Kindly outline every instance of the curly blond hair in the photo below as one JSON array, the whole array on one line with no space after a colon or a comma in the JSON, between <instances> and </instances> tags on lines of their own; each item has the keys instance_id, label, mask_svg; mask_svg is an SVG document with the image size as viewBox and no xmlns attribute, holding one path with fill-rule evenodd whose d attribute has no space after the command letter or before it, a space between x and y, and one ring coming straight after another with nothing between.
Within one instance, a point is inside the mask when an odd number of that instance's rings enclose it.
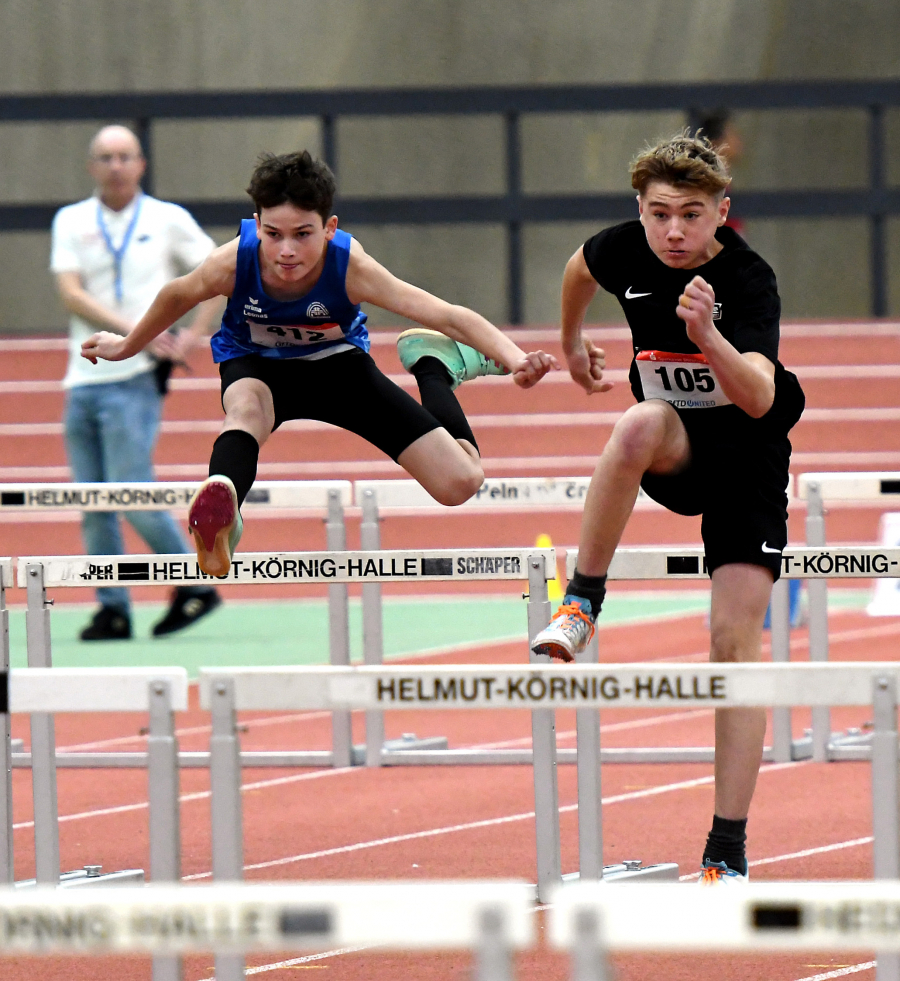
<instances>
[{"instance_id":1,"label":"curly blond hair","mask_svg":"<svg viewBox=\"0 0 900 981\"><path fill-rule=\"evenodd\" d=\"M726 162L705 136L699 133L694 136L685 131L652 146L648 145L631 163L630 170L632 187L643 196L651 183L658 182L668 184L678 189L700 191L713 195L723 193L731 179Z\"/></svg>"}]
</instances>

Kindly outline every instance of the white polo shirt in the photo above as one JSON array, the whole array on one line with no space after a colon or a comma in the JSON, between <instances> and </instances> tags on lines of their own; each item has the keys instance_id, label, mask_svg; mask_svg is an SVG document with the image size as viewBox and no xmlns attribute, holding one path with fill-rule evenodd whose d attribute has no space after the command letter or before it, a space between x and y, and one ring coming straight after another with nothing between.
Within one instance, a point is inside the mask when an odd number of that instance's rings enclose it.
<instances>
[{"instance_id":1,"label":"white polo shirt","mask_svg":"<svg viewBox=\"0 0 900 981\"><path fill-rule=\"evenodd\" d=\"M94 197L60 209L53 221L50 272L79 272L85 291L104 305L135 324L147 310L159 291L166 283L199 265L216 246L187 211L177 205L142 194L121 211L112 211ZM67 387L127 380L153 368L153 360L144 352L121 362L98 361L95 366L79 355L82 343L100 328L72 314L70 321L68 368L63 384ZM121 302L117 300L115 258L102 231L98 215L99 210L110 241L115 249L121 248L138 204L141 208L121 260Z\"/></svg>"}]
</instances>

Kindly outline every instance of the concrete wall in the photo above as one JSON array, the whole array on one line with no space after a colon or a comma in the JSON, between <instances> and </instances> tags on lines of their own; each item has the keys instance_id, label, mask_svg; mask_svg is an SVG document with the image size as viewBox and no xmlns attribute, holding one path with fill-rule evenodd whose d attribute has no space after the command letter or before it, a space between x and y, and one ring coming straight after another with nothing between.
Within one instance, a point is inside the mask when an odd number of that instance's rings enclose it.
<instances>
[{"instance_id":1,"label":"concrete wall","mask_svg":"<svg viewBox=\"0 0 900 981\"><path fill-rule=\"evenodd\" d=\"M9 0L0 9L0 92L44 92L432 85L576 83L896 76L900 65L900 5L845 0L610 0L548 3L535 0L397 0L376 4L362 0L144 0L29 3ZM347 120L338 129L340 187L348 194L497 193L503 182L503 132L499 118ZM743 187L858 186L865 180L865 119L861 113L746 113L737 118L747 150L735 173L735 209ZM868 310L865 224L855 220L751 222L747 236L775 266L790 316L865 316ZM524 186L528 192L626 190L628 160L640 143L684 125L680 114L534 116L523 123ZM315 123L302 119L168 122L155 127L157 194L175 198L240 197L256 152L319 146ZM415 283L502 321L505 310L505 236L498 226L469 225L430 227L349 227L375 256ZM74 200L91 192L83 165L86 145L96 125L5 125L0 125L0 201ZM0 332L63 329L65 321L46 271L48 238L44 233L0 234ZM550 323L557 315L560 274L567 258L593 230L591 224L535 225L525 230L526 320ZM891 224L891 311L900 315L900 229ZM889 125L892 161L900 158L900 118L893 114ZM617 307L601 297L592 313L598 319L621 319ZM210 230L219 241L234 233L231 228ZM900 163L891 163L890 178L900 182ZM374 315L375 324L397 319Z\"/></svg>"}]
</instances>

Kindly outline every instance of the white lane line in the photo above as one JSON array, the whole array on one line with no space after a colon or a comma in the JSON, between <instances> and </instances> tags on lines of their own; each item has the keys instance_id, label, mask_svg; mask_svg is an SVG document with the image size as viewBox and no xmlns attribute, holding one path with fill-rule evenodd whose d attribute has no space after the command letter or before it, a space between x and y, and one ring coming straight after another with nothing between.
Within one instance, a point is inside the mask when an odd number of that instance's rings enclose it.
<instances>
[{"instance_id":1,"label":"white lane line","mask_svg":"<svg viewBox=\"0 0 900 981\"><path fill-rule=\"evenodd\" d=\"M858 973L876 968L877 961L869 961L806 977L797 981L829 981L832 979Z\"/></svg>"},{"instance_id":2,"label":"white lane line","mask_svg":"<svg viewBox=\"0 0 900 981\"><path fill-rule=\"evenodd\" d=\"M327 711L316 712L296 713L243 721L239 721L239 729L264 727L289 723L295 721L306 721L331 717L331 713ZM79 744L72 744L57 748L57 752L78 752L104 748L112 746L146 742L147 734L135 734L135 735L116 737L98 741ZM202 734L211 732L211 725L177 728L174 736L179 737Z\"/></svg>"},{"instance_id":3,"label":"white lane line","mask_svg":"<svg viewBox=\"0 0 900 981\"><path fill-rule=\"evenodd\" d=\"M814 847L786 854L754 860L748 863L749 867L754 867L778 863L785 861L817 855L869 844L874 840L872 836L863 837L829 845ZM700 872L679 876L679 881L688 881L699 878Z\"/></svg>"},{"instance_id":4,"label":"white lane line","mask_svg":"<svg viewBox=\"0 0 900 981\"><path fill-rule=\"evenodd\" d=\"M491 414L474 414L467 416L474 430L491 428L517 429L614 426L624 413L620 411L601 411L597 412L558 412ZM844 407L840 408L811 408L804 411L800 423L887 423L900 421L900 407ZM55 422L33 423L0 423L0 437L26 437L59 436L63 435L63 424ZM160 433L167 435L191 435L201 433L217 433L221 428L221 420L164 420L160 426ZM334 429L331 425L317 420L301 419L282 423L281 430L295 432L322 432Z\"/></svg>"},{"instance_id":5,"label":"white lane line","mask_svg":"<svg viewBox=\"0 0 900 981\"><path fill-rule=\"evenodd\" d=\"M365 950L373 949L375 945L357 945L340 948L263 965L251 968L245 968L244 974L248 976L283 969L287 969L329 958L353 953ZM203 980L206 981L217 981L214 976Z\"/></svg>"},{"instance_id":6,"label":"white lane line","mask_svg":"<svg viewBox=\"0 0 900 981\"><path fill-rule=\"evenodd\" d=\"M645 719L636 719L623 722L603 724L599 727L601 734L649 727L711 715L716 711L712 709L707 709L666 714ZM473 744L461 748L495 749L525 747L531 746L532 736L490 743ZM577 734L576 730L557 731L557 741L574 738Z\"/></svg>"},{"instance_id":7,"label":"white lane line","mask_svg":"<svg viewBox=\"0 0 900 981\"><path fill-rule=\"evenodd\" d=\"M437 837L459 832L497 826L531 820L536 816L533 811L447 826L346 845L245 865L245 871L273 868L319 858L351 853L416 840ZM608 805L635 800L713 783L715 778L712 775L648 788L603 798L601 804ZM759 774L807 765L809 761L764 765ZM203 879L211 877L211 871L184 876L184 881ZM558 807L560 815L578 811L577 803Z\"/></svg>"},{"instance_id":8,"label":"white lane line","mask_svg":"<svg viewBox=\"0 0 900 981\"><path fill-rule=\"evenodd\" d=\"M692 716L708 714L711 710L698 710L693 712L676 713L601 726L601 732L615 731L619 729L631 729L656 725ZM302 780L353 772L358 767L331 769L283 777L242 785L242 790L259 789ZM59 823L140 810L148 808L148 802L129 804L60 816ZM497 743L474 744L466 748L480 748L487 749L530 744L529 737ZM331 715L327 712L304 713L299 716L277 716L271 721L288 721L293 718L311 718ZM181 803L209 798L210 792L204 791L180 796ZM33 828L34 821L15 823L14 830ZM571 738L576 734L573 730L559 733L559 738ZM269 720L259 719L244 724L257 723L264 726ZM209 731L209 727L196 727L197 730ZM144 739L147 737L122 737L132 739Z\"/></svg>"},{"instance_id":9,"label":"white lane line","mask_svg":"<svg viewBox=\"0 0 900 981\"><path fill-rule=\"evenodd\" d=\"M261 789L315 779L352 773L361 768L345 767L290 775L241 785L242 792ZM147 809L149 805L146 801L60 816L57 822L62 823L115 814L124 813ZM179 795L179 802L184 803L208 799L211 795L210 790ZM13 824L13 830L34 828L34 820Z\"/></svg>"},{"instance_id":10,"label":"white lane line","mask_svg":"<svg viewBox=\"0 0 900 981\"><path fill-rule=\"evenodd\" d=\"M260 463L258 476L266 479L315 477L407 476L401 467L389 460L343 460L339 461L290 461ZM900 452L892 451L792 452L792 464L795 470L819 470L835 467L859 471L900 467ZM489 476L498 477L519 472L532 473L536 470L548 470L557 473L575 470L589 472L595 467L598 457L593 455L514 457L484 457L481 461ZM13 466L0 468L0 480L12 482L17 481L53 482L71 480L71 474L67 466ZM208 466L199 464L159 464L155 469L159 479L204 479ZM864 508L882 506L877 502L835 502L832 507ZM28 521L54 521L54 515L28 511ZM447 509L431 509L419 508L415 513L420 516L436 513L446 513ZM404 509L391 510L391 517L403 517ZM528 505L529 512L542 512L538 506ZM267 512L259 512L254 520L262 518ZM566 506L554 506L552 510L564 510ZM472 508L464 513L471 514Z\"/></svg>"}]
</instances>

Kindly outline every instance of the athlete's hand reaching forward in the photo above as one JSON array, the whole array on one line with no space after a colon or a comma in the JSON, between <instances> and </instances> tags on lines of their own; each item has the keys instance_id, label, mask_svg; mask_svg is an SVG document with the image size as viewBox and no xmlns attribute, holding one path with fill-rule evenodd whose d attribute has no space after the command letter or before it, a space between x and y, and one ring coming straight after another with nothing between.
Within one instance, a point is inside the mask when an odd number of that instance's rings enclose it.
<instances>
[{"instance_id":1,"label":"athlete's hand reaching forward","mask_svg":"<svg viewBox=\"0 0 900 981\"><path fill-rule=\"evenodd\" d=\"M677 316L685 322L688 338L702 350L710 332L717 332L713 320L715 297L712 287L700 276L695 276L685 288L679 299L676 311Z\"/></svg>"},{"instance_id":2,"label":"athlete's hand reaching forward","mask_svg":"<svg viewBox=\"0 0 900 981\"><path fill-rule=\"evenodd\" d=\"M527 389L533 386L548 372L552 370L559 370L560 366L554 356L542 351L525 354L523 358L511 366L514 383L523 389Z\"/></svg>"},{"instance_id":3,"label":"athlete's hand reaching forward","mask_svg":"<svg viewBox=\"0 0 900 981\"><path fill-rule=\"evenodd\" d=\"M590 338L583 337L570 349L564 349L569 371L573 380L585 390L588 395L609 391L613 386L613 382L603 382L603 372L606 366L605 357L605 352L594 344Z\"/></svg>"},{"instance_id":4,"label":"athlete's hand reaching forward","mask_svg":"<svg viewBox=\"0 0 900 981\"><path fill-rule=\"evenodd\" d=\"M102 331L94 334L82 343L81 356L95 364L100 359L110 361L124 360L129 355L123 352L127 338L107 331Z\"/></svg>"}]
</instances>

